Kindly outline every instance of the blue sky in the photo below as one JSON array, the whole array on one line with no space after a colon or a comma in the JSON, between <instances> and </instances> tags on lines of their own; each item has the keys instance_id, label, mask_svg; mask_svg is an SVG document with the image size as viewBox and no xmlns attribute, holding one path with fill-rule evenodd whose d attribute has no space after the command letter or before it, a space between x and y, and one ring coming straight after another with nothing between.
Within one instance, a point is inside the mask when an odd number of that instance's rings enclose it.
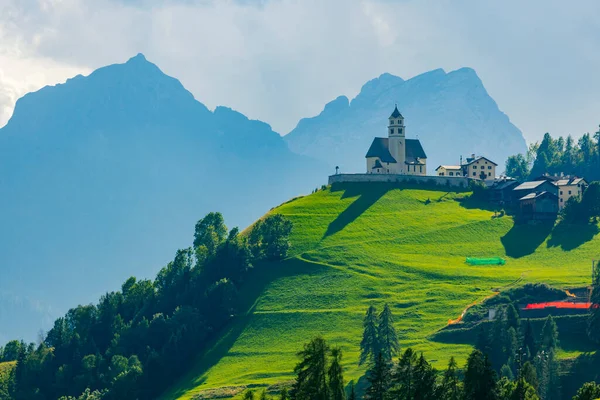
<instances>
[{"instance_id":1,"label":"blue sky","mask_svg":"<svg viewBox=\"0 0 600 400\"><path fill-rule=\"evenodd\" d=\"M594 20L600 13L600 2L589 0L571 2L548 0L485 2L478 0L403 1L381 0L93 0L0 0L0 125L7 121L18 96L48 84L57 84L78 73L86 74L103 65L124 61L139 52L177 78L201 101L211 108L223 104L269 123L282 135L292 129L300 118L318 114L327 102L342 94L353 97L365 82L385 72L408 78L436 67L451 70L466 66L474 68L500 107L524 133L528 141L540 139L544 132L579 135L596 130L600 120L600 24Z\"/></svg>"}]
</instances>

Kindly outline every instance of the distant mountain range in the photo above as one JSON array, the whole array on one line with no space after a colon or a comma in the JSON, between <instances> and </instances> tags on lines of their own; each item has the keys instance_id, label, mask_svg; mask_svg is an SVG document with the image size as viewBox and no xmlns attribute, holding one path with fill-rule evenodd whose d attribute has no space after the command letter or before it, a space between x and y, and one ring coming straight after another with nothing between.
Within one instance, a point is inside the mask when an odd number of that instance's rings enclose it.
<instances>
[{"instance_id":1,"label":"distant mountain range","mask_svg":"<svg viewBox=\"0 0 600 400\"><path fill-rule=\"evenodd\" d=\"M387 73L365 84L358 95L351 102L346 96L341 96L326 105L323 111L317 117L302 119L298 124L285 138L290 148L297 153L313 157L325 162L331 171L337 164L343 172L364 172L366 166L364 157L374 136L387 136L388 119L396 102L405 119L407 138L420 138L428 157L428 173L432 175L439 164L459 164L461 154L465 158L473 153L484 155L498 163L502 172L506 158L510 155L526 151L526 142L521 132L498 107L494 100L490 97L475 71L468 67L447 73L440 69L425 73L408 80Z\"/></svg>"},{"instance_id":2,"label":"distant mountain range","mask_svg":"<svg viewBox=\"0 0 600 400\"><path fill-rule=\"evenodd\" d=\"M176 249L190 245L195 221L210 211L222 211L229 226L245 227L272 207L296 195L309 192L326 181L326 170L320 162L291 152L282 138L263 122L253 121L229 108L219 107L212 113L175 79L164 74L140 54L125 63L101 68L87 77L78 76L60 85L45 88L25 96L17 102L13 117L0 132L0 245L0 341L24 335L29 339L69 307L96 300L104 291L117 289L128 276L150 277L173 256Z\"/></svg>"},{"instance_id":3,"label":"distant mountain range","mask_svg":"<svg viewBox=\"0 0 600 400\"><path fill-rule=\"evenodd\" d=\"M117 289L128 276L150 277L173 256L176 249L190 245L194 222L210 211L222 211L229 226L245 227L273 206L323 184L336 164L345 172L363 172L365 153L373 137L386 135L387 118L396 101L406 119L408 137L420 137L428 154L430 174L438 163L458 163L458 156L474 152L487 155L501 164L507 155L525 150L524 138L488 95L473 70L463 69L446 74L440 69L406 81L387 73L367 83L352 103L344 96L326 105L320 116L301 120L296 128L283 138L263 122L251 120L239 113L223 106L210 111L172 77L167 76L140 54L127 62L98 69L87 77L78 76L62 84L45 88L20 98L10 121L0 132L0 309L0 343L20 336L32 341L40 328L48 329L54 318L76 304L95 301L104 291Z\"/></svg>"}]
</instances>

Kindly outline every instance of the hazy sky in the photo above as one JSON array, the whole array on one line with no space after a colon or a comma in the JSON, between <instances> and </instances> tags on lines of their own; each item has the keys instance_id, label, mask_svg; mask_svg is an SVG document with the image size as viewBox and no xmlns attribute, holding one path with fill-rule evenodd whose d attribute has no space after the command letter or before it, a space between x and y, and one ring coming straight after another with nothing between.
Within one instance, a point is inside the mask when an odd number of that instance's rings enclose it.
<instances>
[{"instance_id":1,"label":"hazy sky","mask_svg":"<svg viewBox=\"0 0 600 400\"><path fill-rule=\"evenodd\" d=\"M405 78L440 67L448 71L465 66L474 68L499 106L523 132L529 141L538 139L546 132L577 135L597 130L600 119L600 2L596 0L561 1L547 0L532 1L400 0L103 0L0 0L0 127L7 121L17 98L44 85L58 83L78 73L86 74L103 65L124 61L140 52L170 75L177 77L207 107L226 105L270 124L283 135L293 128L299 119L319 113L327 102L342 94L353 97L365 82L387 71Z\"/></svg>"}]
</instances>

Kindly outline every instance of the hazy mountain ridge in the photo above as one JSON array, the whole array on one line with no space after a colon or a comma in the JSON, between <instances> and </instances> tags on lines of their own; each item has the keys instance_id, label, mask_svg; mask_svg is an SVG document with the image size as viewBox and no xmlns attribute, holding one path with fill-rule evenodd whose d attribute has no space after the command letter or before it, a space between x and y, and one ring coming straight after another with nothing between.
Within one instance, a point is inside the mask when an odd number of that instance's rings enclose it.
<instances>
[{"instance_id":1,"label":"hazy mountain ridge","mask_svg":"<svg viewBox=\"0 0 600 400\"><path fill-rule=\"evenodd\" d=\"M7 339L25 334L31 341L42 326L48 328L47 322L78 303L94 302L102 292L117 289L128 276L150 277L180 248L188 246L195 221L210 211L222 211L229 226L247 226L271 207L326 182L326 174L319 162L291 152L281 137L266 123L251 120L239 113L223 106L211 112L175 79L163 74L157 66L138 55L127 62L101 68L86 77L79 76L59 85L46 87L19 100L10 121L0 132L0 226L0 267L3 273L0 292L18 293L31 301L19 304L8 297L0 298L0 337Z\"/></svg>"},{"instance_id":2,"label":"hazy mountain ridge","mask_svg":"<svg viewBox=\"0 0 600 400\"><path fill-rule=\"evenodd\" d=\"M342 95L326 105L322 113L315 117L303 119L285 138L291 149L297 153L311 156L326 162L330 168L338 164L344 172L364 172L364 156L374 136L386 136L387 119L396 102L405 118L408 138L420 138L428 156L428 171L431 175L439 164L458 163L460 155L466 156L475 153L490 157L503 167L504 161L509 155L526 150L526 143L520 130L513 125L489 95L474 70L465 67L448 73L439 68L407 80L387 73L366 83L352 102Z\"/></svg>"}]
</instances>

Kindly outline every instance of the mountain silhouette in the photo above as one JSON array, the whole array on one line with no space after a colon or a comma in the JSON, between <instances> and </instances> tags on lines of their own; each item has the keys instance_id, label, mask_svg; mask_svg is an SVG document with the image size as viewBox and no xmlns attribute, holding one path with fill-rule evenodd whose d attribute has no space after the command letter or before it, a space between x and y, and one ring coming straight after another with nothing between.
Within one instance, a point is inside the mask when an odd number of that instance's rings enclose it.
<instances>
[{"instance_id":1,"label":"mountain silhouette","mask_svg":"<svg viewBox=\"0 0 600 400\"><path fill-rule=\"evenodd\" d=\"M487 92L475 71L468 67L447 73L440 68L406 80L386 73L366 83L352 101L342 95L326 105L318 116L301 120L285 139L293 151L322 160L331 168L338 165L342 172L364 172L366 166L364 157L374 136L387 136L388 118L396 103L405 118L407 137L420 139L428 156L428 174L435 174L435 168L441 164L458 164L461 156L466 157L474 153L488 157L500 165L499 172L503 171L506 158L510 155L527 151L526 142L520 130L511 123Z\"/></svg>"},{"instance_id":2,"label":"mountain silhouette","mask_svg":"<svg viewBox=\"0 0 600 400\"><path fill-rule=\"evenodd\" d=\"M266 123L251 120L236 111L222 106L211 112L175 79L166 75L140 53L125 63L100 68L88 76L76 76L63 84L45 87L18 100L12 118L0 132L0 268L0 343L13 338L33 339L40 328L48 329L54 319L76 304L92 302L107 290L116 290L128 276L151 277L172 257L176 249L190 246L195 221L211 211L222 211L229 226L245 227L271 207L326 182L324 163L292 153L283 139Z\"/></svg>"}]
</instances>

